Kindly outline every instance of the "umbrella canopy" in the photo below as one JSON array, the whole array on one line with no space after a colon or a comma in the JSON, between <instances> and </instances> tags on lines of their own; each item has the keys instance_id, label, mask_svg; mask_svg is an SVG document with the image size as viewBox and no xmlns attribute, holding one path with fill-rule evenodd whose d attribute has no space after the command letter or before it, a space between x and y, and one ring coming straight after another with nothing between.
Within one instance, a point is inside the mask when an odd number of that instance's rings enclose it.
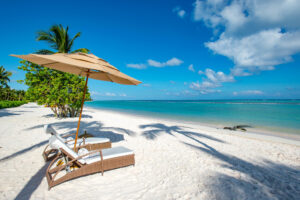
<instances>
[{"instance_id":1,"label":"umbrella canopy","mask_svg":"<svg viewBox=\"0 0 300 200\"><path fill-rule=\"evenodd\" d=\"M113 66L106 61L92 54L80 53L67 54L65 53L55 53L57 54L45 55L39 54L17 55L10 55L12 56L20 58L42 66L69 73L86 77L88 73L90 78L106 81L115 82L120 84L129 85L137 85L141 83L141 82L120 72L117 68Z\"/></svg>"},{"instance_id":2,"label":"umbrella canopy","mask_svg":"<svg viewBox=\"0 0 300 200\"><path fill-rule=\"evenodd\" d=\"M69 73L86 77L86 82L85 84L83 97L81 105L81 109L78 122L75 140L74 145L74 150L76 150L76 146L82 113L85 96L86 91L87 87L88 79L89 78L106 81L113 82L126 85L137 85L141 83L141 82L121 72L115 67L110 64L106 61L92 54L81 53L80 52L76 53L70 54L63 53L59 53L48 55L37 54L19 55L10 55L12 56L20 58L42 66Z\"/></svg>"}]
</instances>

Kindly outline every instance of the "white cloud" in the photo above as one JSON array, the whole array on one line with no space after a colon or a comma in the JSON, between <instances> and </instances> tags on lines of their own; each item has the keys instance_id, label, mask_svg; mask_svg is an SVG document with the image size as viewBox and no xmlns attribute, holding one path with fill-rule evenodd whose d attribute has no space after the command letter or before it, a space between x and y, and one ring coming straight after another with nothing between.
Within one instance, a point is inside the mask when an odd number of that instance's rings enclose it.
<instances>
[{"instance_id":1,"label":"white cloud","mask_svg":"<svg viewBox=\"0 0 300 200\"><path fill-rule=\"evenodd\" d=\"M237 96L238 95L260 95L264 94L262 91L258 90L245 90L247 91L242 91L238 92L234 91L236 92L233 92L233 95Z\"/></svg>"},{"instance_id":2,"label":"white cloud","mask_svg":"<svg viewBox=\"0 0 300 200\"><path fill-rule=\"evenodd\" d=\"M108 92L100 93L96 91L91 91L90 94L94 96L102 96L115 97L119 96L121 97L125 97L128 96L124 93L116 94L117 93Z\"/></svg>"},{"instance_id":3,"label":"white cloud","mask_svg":"<svg viewBox=\"0 0 300 200\"><path fill-rule=\"evenodd\" d=\"M194 96L198 95L198 93L188 90L182 90L184 91L172 92L166 92L165 94L169 96Z\"/></svg>"},{"instance_id":4,"label":"white cloud","mask_svg":"<svg viewBox=\"0 0 300 200\"><path fill-rule=\"evenodd\" d=\"M300 52L300 31L296 31L283 33L282 34L281 29L274 29L262 31L256 34L240 38L230 37L226 37L222 34L218 41L213 42L209 42L205 45L216 53L223 55L232 59L236 65L234 70L247 71L249 75L253 72L258 71L272 70L275 68L273 66L288 62L292 60L292 55ZM238 73L233 75L239 75Z\"/></svg>"},{"instance_id":5,"label":"white cloud","mask_svg":"<svg viewBox=\"0 0 300 200\"><path fill-rule=\"evenodd\" d=\"M145 69L147 66L144 64L127 64L127 67L131 68L140 69Z\"/></svg>"},{"instance_id":6,"label":"white cloud","mask_svg":"<svg viewBox=\"0 0 300 200\"><path fill-rule=\"evenodd\" d=\"M193 64L192 64L188 66L188 70L193 71L191 72L195 72L195 70L193 66Z\"/></svg>"},{"instance_id":7,"label":"white cloud","mask_svg":"<svg viewBox=\"0 0 300 200\"><path fill-rule=\"evenodd\" d=\"M147 87L151 87L151 84L144 83L146 84L142 84L142 86Z\"/></svg>"},{"instance_id":8,"label":"white cloud","mask_svg":"<svg viewBox=\"0 0 300 200\"><path fill-rule=\"evenodd\" d=\"M138 64L127 64L127 67L138 69L143 69L147 68L147 65L150 66L156 67L160 68L168 66L178 66L182 64L183 62L183 61L175 57L174 57L170 59L165 62L160 62L150 59L147 60L147 64L143 64L144 63Z\"/></svg>"},{"instance_id":9,"label":"white cloud","mask_svg":"<svg viewBox=\"0 0 300 200\"><path fill-rule=\"evenodd\" d=\"M211 81L212 82L218 83L227 82L233 82L234 80L233 76L231 75L226 75L222 72L220 71L216 72L211 69L207 68L204 73L206 75L207 79Z\"/></svg>"},{"instance_id":10,"label":"white cloud","mask_svg":"<svg viewBox=\"0 0 300 200\"><path fill-rule=\"evenodd\" d=\"M205 94L215 92L220 92L220 90L213 89L222 86L222 83L229 82L233 82L235 81L233 76L231 75L227 75L220 71L216 72L214 70L207 68L204 72L200 71L198 73L202 75L202 74L206 76L205 77L201 83L199 81L195 82L193 82L190 84L190 88L198 91L202 94Z\"/></svg>"},{"instance_id":11,"label":"white cloud","mask_svg":"<svg viewBox=\"0 0 300 200\"><path fill-rule=\"evenodd\" d=\"M114 93L107 92L103 95L106 96L118 96Z\"/></svg>"},{"instance_id":12,"label":"white cloud","mask_svg":"<svg viewBox=\"0 0 300 200\"><path fill-rule=\"evenodd\" d=\"M184 17L186 13L184 10L181 10L177 12L178 16L182 18L184 18Z\"/></svg>"},{"instance_id":13,"label":"white cloud","mask_svg":"<svg viewBox=\"0 0 300 200\"><path fill-rule=\"evenodd\" d=\"M183 62L183 61L179 59L174 57L174 58L171 59L165 62L159 62L151 59L147 59L149 60L147 61L149 66L158 67L174 66L177 66L182 64Z\"/></svg>"},{"instance_id":14,"label":"white cloud","mask_svg":"<svg viewBox=\"0 0 300 200\"><path fill-rule=\"evenodd\" d=\"M205 45L215 53L225 56L233 60L235 67L231 70L233 75L238 76L252 75L255 72L269 70L273 70L276 65L292 61L292 56L300 52L300 20L300 0L294 0L212 0L202 1L196 0L194 4L194 15L193 17L195 21L203 21L205 25L211 28L215 34L219 34L217 40L209 42Z\"/></svg>"},{"instance_id":15,"label":"white cloud","mask_svg":"<svg viewBox=\"0 0 300 200\"><path fill-rule=\"evenodd\" d=\"M90 94L93 95L100 95L100 93L96 91L90 91Z\"/></svg>"},{"instance_id":16,"label":"white cloud","mask_svg":"<svg viewBox=\"0 0 300 200\"><path fill-rule=\"evenodd\" d=\"M173 10L173 12L177 13L177 14L180 18L184 18L185 17L186 11L182 9L178 6L179 7L175 7Z\"/></svg>"},{"instance_id":17,"label":"white cloud","mask_svg":"<svg viewBox=\"0 0 300 200\"><path fill-rule=\"evenodd\" d=\"M170 80L171 85L172 84L175 84L177 82Z\"/></svg>"}]
</instances>

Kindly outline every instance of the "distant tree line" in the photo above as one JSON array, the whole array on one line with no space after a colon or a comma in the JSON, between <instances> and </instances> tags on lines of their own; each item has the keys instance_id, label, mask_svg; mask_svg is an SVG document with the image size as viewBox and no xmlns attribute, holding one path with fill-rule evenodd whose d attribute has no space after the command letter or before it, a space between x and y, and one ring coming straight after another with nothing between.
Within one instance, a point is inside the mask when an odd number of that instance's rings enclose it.
<instances>
[{"instance_id":1,"label":"distant tree line","mask_svg":"<svg viewBox=\"0 0 300 200\"><path fill-rule=\"evenodd\" d=\"M3 66L0 66L0 101L24 101L25 99L25 93L27 93L23 90L19 90L11 89L8 84L9 81L10 83L10 76L12 76L12 73L8 71L7 72Z\"/></svg>"}]
</instances>

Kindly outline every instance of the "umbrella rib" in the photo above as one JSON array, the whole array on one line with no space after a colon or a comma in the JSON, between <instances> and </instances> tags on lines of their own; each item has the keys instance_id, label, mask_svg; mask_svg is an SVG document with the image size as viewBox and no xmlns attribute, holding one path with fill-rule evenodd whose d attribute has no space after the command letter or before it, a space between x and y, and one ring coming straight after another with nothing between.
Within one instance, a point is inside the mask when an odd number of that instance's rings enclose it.
<instances>
[{"instance_id":1,"label":"umbrella rib","mask_svg":"<svg viewBox=\"0 0 300 200\"><path fill-rule=\"evenodd\" d=\"M112 83L113 82L114 82L111 77L110 77L108 73L106 73L106 75Z\"/></svg>"},{"instance_id":2,"label":"umbrella rib","mask_svg":"<svg viewBox=\"0 0 300 200\"><path fill-rule=\"evenodd\" d=\"M42 65L46 65L58 63L59 62L49 62L51 63L40 64Z\"/></svg>"}]
</instances>

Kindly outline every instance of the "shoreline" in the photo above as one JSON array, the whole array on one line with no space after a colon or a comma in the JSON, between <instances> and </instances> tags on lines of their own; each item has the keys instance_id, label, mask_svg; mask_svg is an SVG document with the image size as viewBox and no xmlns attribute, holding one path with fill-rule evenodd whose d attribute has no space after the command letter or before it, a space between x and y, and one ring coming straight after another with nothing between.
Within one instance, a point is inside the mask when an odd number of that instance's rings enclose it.
<instances>
[{"instance_id":1,"label":"shoreline","mask_svg":"<svg viewBox=\"0 0 300 200\"><path fill-rule=\"evenodd\" d=\"M130 116L148 118L154 120L160 119L166 121L173 123L180 123L187 124L195 126L203 126L209 128L226 131L224 132L229 133L231 133L238 136L251 138L254 139L265 139L271 141L278 142L282 142L286 144L293 144L299 146L300 146L300 135L289 133L282 133L254 128L249 128L252 130L242 131L232 131L223 129L226 125L222 124L216 125L218 124L212 124L200 122L190 121L185 120L181 119L175 120L177 119L168 119L165 117L154 116L129 112L124 111L105 108L98 108L91 106L85 106L85 109L108 112L119 114L130 115Z\"/></svg>"}]
</instances>

